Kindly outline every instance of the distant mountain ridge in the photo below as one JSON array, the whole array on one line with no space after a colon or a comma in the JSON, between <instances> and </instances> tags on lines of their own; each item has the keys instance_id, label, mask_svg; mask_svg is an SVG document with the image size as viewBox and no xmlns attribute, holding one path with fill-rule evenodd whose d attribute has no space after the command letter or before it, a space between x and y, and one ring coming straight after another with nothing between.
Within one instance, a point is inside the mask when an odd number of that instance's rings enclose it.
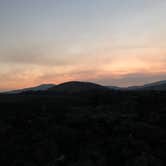
<instances>
[{"instance_id":1,"label":"distant mountain ridge","mask_svg":"<svg viewBox=\"0 0 166 166\"><path fill-rule=\"evenodd\" d=\"M36 92L34 91L45 91L54 86L56 85L54 84L41 84L41 85L33 87L21 89L10 91L4 92L7 93L12 94L16 94L24 92L32 91Z\"/></svg>"},{"instance_id":2,"label":"distant mountain ridge","mask_svg":"<svg viewBox=\"0 0 166 166\"><path fill-rule=\"evenodd\" d=\"M6 92L4 93L13 94L17 94L25 92L30 92L45 91L52 92L50 91L57 92L62 92L75 93L84 91L84 92L100 90L137 90L147 90L162 91L166 91L166 80L162 80L164 81L153 82L153 83L146 84L142 86L132 86L124 88L123 87L111 86L105 86L94 83L89 82L73 81L62 83L57 85L53 84L44 84L34 87L27 88L23 89L15 90Z\"/></svg>"},{"instance_id":3,"label":"distant mountain ridge","mask_svg":"<svg viewBox=\"0 0 166 166\"><path fill-rule=\"evenodd\" d=\"M153 83L146 84L142 86L132 86L125 89L129 90L147 90L162 91L166 91L166 80L162 80L162 81L153 82Z\"/></svg>"}]
</instances>

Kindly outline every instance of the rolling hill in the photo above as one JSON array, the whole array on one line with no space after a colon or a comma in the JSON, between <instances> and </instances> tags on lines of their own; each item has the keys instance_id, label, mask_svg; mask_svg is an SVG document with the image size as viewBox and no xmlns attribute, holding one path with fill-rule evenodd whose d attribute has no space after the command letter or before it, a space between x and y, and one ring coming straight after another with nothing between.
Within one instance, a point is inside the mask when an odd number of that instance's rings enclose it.
<instances>
[{"instance_id":1,"label":"rolling hill","mask_svg":"<svg viewBox=\"0 0 166 166\"><path fill-rule=\"evenodd\" d=\"M57 85L53 84L43 84L38 86L27 88L10 91L5 92L5 93L12 94L16 94L30 92L47 92L47 90L50 94L50 92L67 93L74 93L87 92L98 91L117 90L138 91L142 90L155 91L166 91L166 80L162 80L164 81L160 81L147 84L140 86L134 86L126 87L108 86L103 86L95 83L87 82L73 81L62 83Z\"/></svg>"}]
</instances>

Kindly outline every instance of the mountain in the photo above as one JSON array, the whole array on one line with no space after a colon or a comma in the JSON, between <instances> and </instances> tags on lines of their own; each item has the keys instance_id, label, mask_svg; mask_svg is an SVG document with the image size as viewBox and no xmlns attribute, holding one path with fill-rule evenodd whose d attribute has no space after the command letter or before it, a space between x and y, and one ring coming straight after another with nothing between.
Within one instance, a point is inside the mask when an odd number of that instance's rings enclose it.
<instances>
[{"instance_id":1,"label":"mountain","mask_svg":"<svg viewBox=\"0 0 166 166\"><path fill-rule=\"evenodd\" d=\"M166 91L166 80L162 80L162 81L155 82L147 84L140 86L134 86L124 87L110 86L105 86L108 88L112 90L125 90L123 91L129 90L133 90L131 91L136 90L147 90L162 91Z\"/></svg>"},{"instance_id":2,"label":"mountain","mask_svg":"<svg viewBox=\"0 0 166 166\"><path fill-rule=\"evenodd\" d=\"M162 80L164 81L153 82L153 83L146 84L142 86L132 86L125 89L129 90L148 90L161 91L165 91L166 89L166 80Z\"/></svg>"},{"instance_id":3,"label":"mountain","mask_svg":"<svg viewBox=\"0 0 166 166\"><path fill-rule=\"evenodd\" d=\"M53 92L64 93L69 93L92 92L101 91L116 90L120 90L124 91L128 90L132 91L137 90L147 90L162 91L166 91L166 80L162 80L164 81L153 82L153 83L146 84L142 86L132 86L124 88L125 87L108 86L104 86L97 84L89 82L72 81L63 83L58 85L52 84L44 84L34 87L27 88L23 89L15 90L6 92L4 93L13 94L18 94L24 92L29 92L34 91L32 92L43 91Z\"/></svg>"},{"instance_id":4,"label":"mountain","mask_svg":"<svg viewBox=\"0 0 166 166\"><path fill-rule=\"evenodd\" d=\"M40 91L45 91L49 89L50 88L55 86L55 84L41 84L41 85L33 87L21 89L10 91L4 93L13 94L18 94L24 92L35 91L33 92Z\"/></svg>"},{"instance_id":5,"label":"mountain","mask_svg":"<svg viewBox=\"0 0 166 166\"><path fill-rule=\"evenodd\" d=\"M164 81L153 82L155 83L145 84L143 87L143 89L148 90L156 90L165 91L166 89L166 80L162 80Z\"/></svg>"},{"instance_id":6,"label":"mountain","mask_svg":"<svg viewBox=\"0 0 166 166\"><path fill-rule=\"evenodd\" d=\"M86 92L99 91L108 90L110 89L104 86L99 85L94 83L87 82L71 81L70 82L66 82L50 88L47 90L49 91L70 93L75 93Z\"/></svg>"}]
</instances>

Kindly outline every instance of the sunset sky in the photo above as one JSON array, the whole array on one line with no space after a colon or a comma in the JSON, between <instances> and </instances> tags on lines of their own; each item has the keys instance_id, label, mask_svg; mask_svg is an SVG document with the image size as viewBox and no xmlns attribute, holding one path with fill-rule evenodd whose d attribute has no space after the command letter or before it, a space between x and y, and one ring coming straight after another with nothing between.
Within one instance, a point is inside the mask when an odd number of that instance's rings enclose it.
<instances>
[{"instance_id":1,"label":"sunset sky","mask_svg":"<svg viewBox=\"0 0 166 166\"><path fill-rule=\"evenodd\" d=\"M0 91L15 89L32 86L45 83L53 83L57 84L63 82L73 80L90 81L105 85L127 86L134 85L140 85L151 82L166 79L166 0L0 0Z\"/></svg>"}]
</instances>

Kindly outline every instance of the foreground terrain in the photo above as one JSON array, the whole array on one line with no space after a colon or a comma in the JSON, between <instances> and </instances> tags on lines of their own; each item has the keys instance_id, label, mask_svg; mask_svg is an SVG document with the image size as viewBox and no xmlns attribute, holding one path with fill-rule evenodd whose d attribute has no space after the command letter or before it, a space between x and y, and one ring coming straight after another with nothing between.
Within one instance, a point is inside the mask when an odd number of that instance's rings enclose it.
<instances>
[{"instance_id":1,"label":"foreground terrain","mask_svg":"<svg viewBox=\"0 0 166 166\"><path fill-rule=\"evenodd\" d=\"M54 88L44 92L28 92L17 94L0 94L0 140L1 142L0 147L1 151L0 160L0 164L4 166L16 166L20 165L31 166L166 166L166 91L132 91L112 90L96 86L95 88L89 87L86 92L87 87L77 90L68 90L72 86L66 86L67 89L54 90Z\"/></svg>"}]
</instances>

